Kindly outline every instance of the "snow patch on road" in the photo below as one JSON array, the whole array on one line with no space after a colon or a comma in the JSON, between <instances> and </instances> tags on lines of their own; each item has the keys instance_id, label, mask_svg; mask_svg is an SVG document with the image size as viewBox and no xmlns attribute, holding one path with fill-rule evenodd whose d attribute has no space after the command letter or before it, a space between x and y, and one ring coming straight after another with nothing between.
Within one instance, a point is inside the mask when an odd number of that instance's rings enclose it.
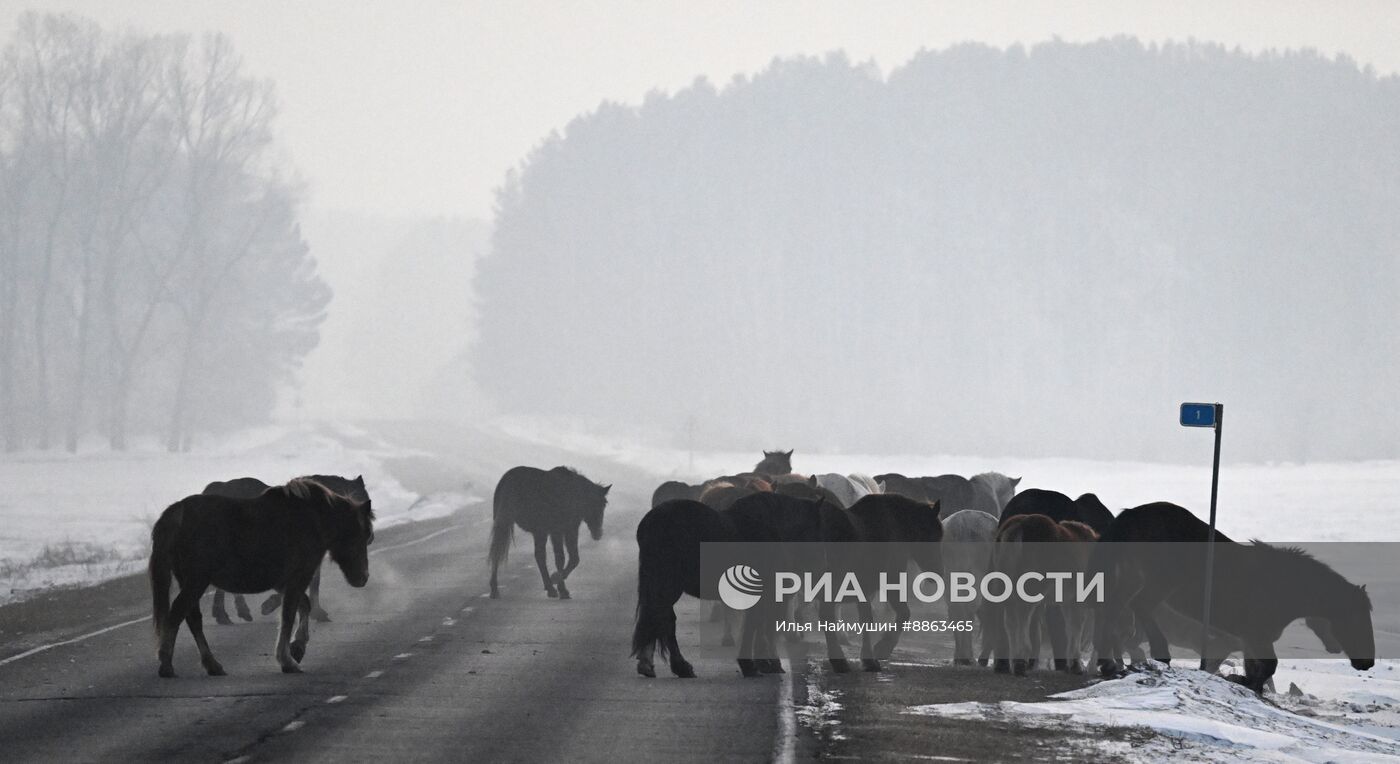
<instances>
[{"instance_id":1,"label":"snow patch on road","mask_svg":"<svg viewBox=\"0 0 1400 764\"><path fill-rule=\"evenodd\" d=\"M1044 702L953 703L909 707L905 713L972 720L1005 720L1033 727L1091 729L1114 727L1145 727L1159 736L1133 753L1148 760L1332 762L1400 760L1400 741L1375 732L1357 718L1339 714L1331 718L1304 715L1260 697L1238 685L1196 670L1150 664L1142 672L1053 696ZM1293 676L1319 678L1335 674L1330 666L1307 668L1311 664L1336 663L1331 661L1296 661ZM1361 684L1353 677L1330 686L1326 679L1313 683L1320 691L1327 687L1340 693L1354 693ZM1339 697L1313 698L1321 706L1341 701ZM1387 681L1381 696L1391 698L1392 682Z\"/></svg>"}]
</instances>

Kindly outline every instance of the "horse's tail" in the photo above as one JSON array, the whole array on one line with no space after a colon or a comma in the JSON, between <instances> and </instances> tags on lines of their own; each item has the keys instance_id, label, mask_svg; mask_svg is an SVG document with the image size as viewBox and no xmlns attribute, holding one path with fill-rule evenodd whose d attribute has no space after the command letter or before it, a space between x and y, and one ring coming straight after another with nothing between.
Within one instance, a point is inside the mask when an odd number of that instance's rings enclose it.
<instances>
[{"instance_id":1,"label":"horse's tail","mask_svg":"<svg viewBox=\"0 0 1400 764\"><path fill-rule=\"evenodd\" d=\"M664 606L663 579L668 560L667 556L647 531L652 530L645 518L638 528L637 538L639 551L638 578L638 599L634 617L635 621L631 656L637 657L648 647L654 644L663 659L667 659L669 654L667 641L662 639L661 626L663 621L657 609Z\"/></svg>"},{"instance_id":2,"label":"horse's tail","mask_svg":"<svg viewBox=\"0 0 1400 764\"><path fill-rule=\"evenodd\" d=\"M170 591L174 560L174 547L183 516L183 508L178 503L165 511L152 527L152 549L148 567L153 603L153 623L158 639L170 610Z\"/></svg>"},{"instance_id":3,"label":"horse's tail","mask_svg":"<svg viewBox=\"0 0 1400 764\"><path fill-rule=\"evenodd\" d=\"M501 495L499 487L493 501L493 521L488 560L493 569L507 560L509 551L513 543L515 521L508 511L503 506L506 502Z\"/></svg>"}]
</instances>

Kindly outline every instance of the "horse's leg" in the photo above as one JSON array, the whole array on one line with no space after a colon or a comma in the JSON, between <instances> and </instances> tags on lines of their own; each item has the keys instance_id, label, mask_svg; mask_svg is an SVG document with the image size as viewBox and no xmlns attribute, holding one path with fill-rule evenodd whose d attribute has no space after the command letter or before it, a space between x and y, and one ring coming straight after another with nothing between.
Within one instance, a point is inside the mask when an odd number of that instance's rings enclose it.
<instances>
[{"instance_id":1,"label":"horse's leg","mask_svg":"<svg viewBox=\"0 0 1400 764\"><path fill-rule=\"evenodd\" d=\"M663 623L662 633L666 648L669 654L670 669L674 675L680 678L695 678L695 673L693 667L682 655L676 635L676 618L673 603L664 615L665 619ZM680 594L676 593L675 600L679 600Z\"/></svg>"},{"instance_id":2,"label":"horse's leg","mask_svg":"<svg viewBox=\"0 0 1400 764\"><path fill-rule=\"evenodd\" d=\"M563 537L556 533L550 533L549 540L553 549L555 561L556 572L551 579L556 586L560 599L571 599L570 594L564 582L566 574L565 567L565 558L563 546Z\"/></svg>"},{"instance_id":3,"label":"horse's leg","mask_svg":"<svg viewBox=\"0 0 1400 764\"><path fill-rule=\"evenodd\" d=\"M1030 641L1030 632L1033 620L1033 613L1025 612L1024 603L1009 601L1003 613L1008 634L1012 672L1017 676L1025 676L1030 667L1029 658L1031 654Z\"/></svg>"},{"instance_id":4,"label":"horse's leg","mask_svg":"<svg viewBox=\"0 0 1400 764\"><path fill-rule=\"evenodd\" d=\"M321 574L323 565L318 564L309 588L311 615L316 621L324 623L332 621L328 614L321 606L319 598L319 589L321 581Z\"/></svg>"},{"instance_id":5,"label":"horse's leg","mask_svg":"<svg viewBox=\"0 0 1400 764\"><path fill-rule=\"evenodd\" d=\"M722 611L721 615L723 623L724 632L721 642L721 646L735 646L735 639L732 631L734 611L730 608L721 602L717 602L715 607Z\"/></svg>"},{"instance_id":6,"label":"horse's leg","mask_svg":"<svg viewBox=\"0 0 1400 764\"><path fill-rule=\"evenodd\" d=\"M251 622L253 617L246 600L245 596L237 593L234 597L235 610L239 618L247 622Z\"/></svg>"},{"instance_id":7,"label":"horse's leg","mask_svg":"<svg viewBox=\"0 0 1400 764\"><path fill-rule=\"evenodd\" d=\"M202 665L210 676L224 676L226 673L211 651L203 631L202 616L199 602L195 601L186 614L185 621L200 653Z\"/></svg>"},{"instance_id":8,"label":"horse's leg","mask_svg":"<svg viewBox=\"0 0 1400 764\"><path fill-rule=\"evenodd\" d=\"M308 581L290 581L285 587L280 617L280 626L275 651L275 657L284 673L301 673L301 669L291 650L290 643L300 601L304 596L305 587Z\"/></svg>"},{"instance_id":9,"label":"horse's leg","mask_svg":"<svg viewBox=\"0 0 1400 764\"><path fill-rule=\"evenodd\" d=\"M832 631L828 630L825 634L829 665L834 673L849 673L849 664L844 654L840 641ZM831 602L823 601L818 604L818 616L821 621L828 622L834 620L835 607Z\"/></svg>"},{"instance_id":10,"label":"horse's leg","mask_svg":"<svg viewBox=\"0 0 1400 764\"><path fill-rule=\"evenodd\" d=\"M774 628L775 618L784 611L777 608L771 608L767 603L760 603L755 609L762 612L756 617L759 625L757 638L763 657L757 660L757 664L761 673L770 674L779 674L786 673L782 666L781 660L777 655L778 650L777 646L778 642ZM782 603L779 607L785 607L787 603Z\"/></svg>"},{"instance_id":11,"label":"horse's leg","mask_svg":"<svg viewBox=\"0 0 1400 764\"><path fill-rule=\"evenodd\" d=\"M977 661L979 665L984 667L988 665L995 647L1003 631L999 616L992 604L984 602L978 607L976 617L981 633L980 649Z\"/></svg>"},{"instance_id":12,"label":"horse's leg","mask_svg":"<svg viewBox=\"0 0 1400 764\"><path fill-rule=\"evenodd\" d=\"M570 574L577 568L580 561L578 542L579 537L577 527L564 532L564 542L568 555L567 564L562 564L560 560L556 559L556 566L560 568L558 575L558 581L561 586ZM556 546L556 557L559 551Z\"/></svg>"},{"instance_id":13,"label":"horse's leg","mask_svg":"<svg viewBox=\"0 0 1400 764\"><path fill-rule=\"evenodd\" d=\"M1266 686L1276 671L1278 663L1272 640L1261 640L1246 642L1244 648L1245 659L1244 660L1245 672L1243 676L1235 675L1228 677L1229 681L1241 684L1262 695Z\"/></svg>"},{"instance_id":14,"label":"horse's leg","mask_svg":"<svg viewBox=\"0 0 1400 764\"><path fill-rule=\"evenodd\" d=\"M207 587L207 583L201 586L181 586L181 591L174 599L164 623L160 627L160 639L158 647L159 675L164 678L175 677L172 661L174 647L181 622L185 621L190 608L198 602Z\"/></svg>"},{"instance_id":15,"label":"horse's leg","mask_svg":"<svg viewBox=\"0 0 1400 764\"><path fill-rule=\"evenodd\" d=\"M260 610L263 615L268 615L274 612L282 605L283 597L280 592L273 592L261 605Z\"/></svg>"},{"instance_id":16,"label":"horse's leg","mask_svg":"<svg viewBox=\"0 0 1400 764\"><path fill-rule=\"evenodd\" d=\"M534 533L534 554L547 596L551 598L556 598L558 594L554 587L552 580L547 568L546 545L548 541L548 534L540 533Z\"/></svg>"},{"instance_id":17,"label":"horse's leg","mask_svg":"<svg viewBox=\"0 0 1400 764\"><path fill-rule=\"evenodd\" d=\"M865 671L880 671L882 667L877 657L876 649L872 645L869 631L862 630L861 635L862 644L861 651L861 658L862 666ZM869 601L857 603L858 615L862 623L867 624L873 623L873 609Z\"/></svg>"},{"instance_id":18,"label":"horse's leg","mask_svg":"<svg viewBox=\"0 0 1400 764\"><path fill-rule=\"evenodd\" d=\"M743 613L739 649L739 655L737 661L742 675L747 678L758 677L760 672L755 663L754 656L754 650L757 637L757 620L754 614L754 608Z\"/></svg>"},{"instance_id":19,"label":"horse's leg","mask_svg":"<svg viewBox=\"0 0 1400 764\"><path fill-rule=\"evenodd\" d=\"M890 604L893 609L896 617L896 626L895 630L884 633L875 647L875 653L877 657L887 659L892 655L893 649L897 646L900 636L906 624L910 618L911 612L907 602L902 599L892 600Z\"/></svg>"},{"instance_id":20,"label":"horse's leg","mask_svg":"<svg viewBox=\"0 0 1400 764\"><path fill-rule=\"evenodd\" d=\"M232 621L229 617L226 609L225 602L226 595L223 589L214 588L213 600L211 608L211 613L218 625L232 625Z\"/></svg>"},{"instance_id":21,"label":"horse's leg","mask_svg":"<svg viewBox=\"0 0 1400 764\"><path fill-rule=\"evenodd\" d=\"M306 593L302 593L298 600L297 607L297 613L298 623L295 637L290 646L291 655L299 664L304 657L309 641L309 630L310 614L312 609L310 596Z\"/></svg>"},{"instance_id":22,"label":"horse's leg","mask_svg":"<svg viewBox=\"0 0 1400 764\"><path fill-rule=\"evenodd\" d=\"M1006 602L992 604L988 602L984 607L984 612L992 613L992 633L994 649L993 669L996 673L1010 673L1012 669L1011 653L1012 647L1012 629L1009 623L1008 607Z\"/></svg>"},{"instance_id":23,"label":"horse's leg","mask_svg":"<svg viewBox=\"0 0 1400 764\"><path fill-rule=\"evenodd\" d=\"M1138 608L1134 614L1147 636L1151 655L1154 660L1167 664L1171 663L1171 655L1169 643L1156 622L1150 609Z\"/></svg>"},{"instance_id":24,"label":"horse's leg","mask_svg":"<svg viewBox=\"0 0 1400 764\"><path fill-rule=\"evenodd\" d=\"M1082 675L1084 671L1084 665L1082 660L1083 644L1083 633L1085 625L1086 614L1081 606L1061 605L1064 612L1066 624L1066 644L1069 674Z\"/></svg>"},{"instance_id":25,"label":"horse's leg","mask_svg":"<svg viewBox=\"0 0 1400 764\"><path fill-rule=\"evenodd\" d=\"M1042 605L1039 609L1043 614L1043 619L1049 634L1053 659L1054 670L1063 672L1068 670L1067 652L1068 620L1063 610L1063 605L1057 604Z\"/></svg>"},{"instance_id":26,"label":"horse's leg","mask_svg":"<svg viewBox=\"0 0 1400 764\"><path fill-rule=\"evenodd\" d=\"M1042 638L1045 631L1045 615L1043 607L1034 605L1029 608L1029 613L1027 617L1027 636L1029 647L1029 657L1026 665L1028 671L1036 669L1039 664L1039 660L1042 650Z\"/></svg>"}]
</instances>

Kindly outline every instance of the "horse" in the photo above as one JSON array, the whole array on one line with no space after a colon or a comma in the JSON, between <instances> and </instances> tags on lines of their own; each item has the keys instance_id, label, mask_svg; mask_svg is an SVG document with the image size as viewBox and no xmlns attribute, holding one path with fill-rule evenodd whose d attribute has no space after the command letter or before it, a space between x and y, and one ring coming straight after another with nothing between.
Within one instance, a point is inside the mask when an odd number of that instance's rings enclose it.
<instances>
[{"instance_id":1,"label":"horse","mask_svg":"<svg viewBox=\"0 0 1400 764\"><path fill-rule=\"evenodd\" d=\"M1074 521L1085 523L1101 536L1114 516L1093 493L1085 494L1075 501L1062 493L1051 490L1032 488L1015 495L1001 512L1000 517L1002 523L1015 516L1037 514L1044 515L1057 522Z\"/></svg>"},{"instance_id":2,"label":"horse","mask_svg":"<svg viewBox=\"0 0 1400 764\"><path fill-rule=\"evenodd\" d=\"M1089 526L1073 520L1057 522L1044 514L1016 515L1001 522L994 547L993 569L1003 573L1014 582L1028 572L1081 572L1088 569L1090 544L1097 536ZM1042 609L1051 605L1043 600L1033 601L1021 596L1012 596L996 608L1001 624L995 669L1000 673L1011 671L1017 676L1023 676L1034 666L1040 651ZM1061 603L1064 615L1064 626L1047 620L1055 649L1056 669L1082 673L1080 637L1087 612L1085 608L1069 603ZM1056 635L1067 638L1066 645L1072 660L1063 659L1064 649L1055 642ZM1025 587L1024 593L1032 596L1043 593L1041 586Z\"/></svg>"},{"instance_id":3,"label":"horse","mask_svg":"<svg viewBox=\"0 0 1400 764\"><path fill-rule=\"evenodd\" d=\"M1011 478L999 472L984 472L973 476L970 481L975 491L973 509L977 509L998 517L1013 497L1022 478Z\"/></svg>"},{"instance_id":4,"label":"horse","mask_svg":"<svg viewBox=\"0 0 1400 764\"><path fill-rule=\"evenodd\" d=\"M232 498L254 498L267 490L270 486L257 478L243 477L227 481L214 481L205 487L202 494ZM353 500L361 502L370 501L362 475L352 480L332 475L302 476L317 482L332 491ZM311 604L311 617L318 622L330 622L330 617L320 604L319 595L321 573L318 565L308 591ZM227 614L225 592L215 586L211 614L219 625L231 625L232 621ZM242 594L234 594L236 614L244 621L252 621L253 617ZM269 615L281 605L281 595L275 592L262 603L260 610L263 615Z\"/></svg>"},{"instance_id":5,"label":"horse","mask_svg":"<svg viewBox=\"0 0 1400 764\"><path fill-rule=\"evenodd\" d=\"M852 567L866 592L876 591L878 577L882 572L890 579L906 572L911 562L926 572L942 571L941 545L944 535L938 502L930 504L894 494L871 494L861 498L843 514L849 519L845 523L838 517L828 517L823 524L823 540L828 544L829 554L840 554L840 543L852 541L881 544L879 561L870 560L872 549L857 549L855 560L849 555L837 560L838 567ZM866 671L878 671L881 667L879 661L891 655L910 616L908 604L904 599L894 599L889 603L896 615L895 630L883 634L877 644L871 646L869 632L862 632L862 664ZM848 669L835 634L827 632L828 658L834 672L843 672ZM860 617L865 624L873 621L872 606L867 601L856 603ZM822 603L822 618L829 620L834 609L832 603Z\"/></svg>"},{"instance_id":6,"label":"horse","mask_svg":"<svg viewBox=\"0 0 1400 764\"><path fill-rule=\"evenodd\" d=\"M1274 644L1286 626L1302 617L1325 639L1333 638L1356 670L1365 671L1374 666L1375 650L1370 598L1364 585L1356 586L1332 568L1299 548L1275 546L1256 540L1249 544L1235 543L1216 532L1211 619L1212 626L1237 637L1243 645L1245 674L1229 678L1261 694L1278 667ZM1170 662L1169 644L1154 621L1154 612L1163 602L1179 613L1200 613L1203 609L1205 543L1209 538L1209 526L1183 507L1159 501L1123 511L1114 521L1095 550L1091 567L1106 574L1106 594L1096 625L1095 643L1102 675L1117 675L1123 638L1140 622L1147 634L1153 658ZM1121 542L1159 542L1164 541L1195 541L1189 545L1141 543L1128 547Z\"/></svg>"},{"instance_id":7,"label":"horse","mask_svg":"<svg viewBox=\"0 0 1400 764\"><path fill-rule=\"evenodd\" d=\"M181 621L185 622L199 650L203 667L211 677L226 674L205 639L199 601L210 584L235 593L255 593L274 589L284 595L275 656L284 673L299 673L308 642L310 601L305 592L317 567L328 552L352 587L363 588L369 579L368 546L372 543L374 514L370 503L345 498L306 478L297 478L249 499L202 495L190 496L169 506L154 523L148 571L153 601L153 621L158 642L159 677L174 677L173 652ZM169 597L172 576L181 588L172 603ZM293 624L300 621L295 640L291 639Z\"/></svg>"},{"instance_id":8,"label":"horse","mask_svg":"<svg viewBox=\"0 0 1400 764\"><path fill-rule=\"evenodd\" d=\"M944 533L942 550L945 580L951 580L952 572L966 572L981 580L989 570L993 543L999 522L995 516L979 510L962 510L952 514L942 521ZM973 633L969 631L954 631L954 665L970 665L973 659ZM972 621L977 616L980 604L980 591L974 588L975 598L969 602L948 602L949 621ZM988 633L987 625L982 623L983 643L982 661L984 665L994 639Z\"/></svg>"},{"instance_id":9,"label":"horse","mask_svg":"<svg viewBox=\"0 0 1400 764\"><path fill-rule=\"evenodd\" d=\"M861 497L877 492L847 476L836 473L825 473L811 478L821 487L831 492L838 500L842 507L850 507Z\"/></svg>"},{"instance_id":10,"label":"horse","mask_svg":"<svg viewBox=\"0 0 1400 764\"><path fill-rule=\"evenodd\" d=\"M901 495L919 502L928 502L929 498L924 486L918 478L910 478L897 473L888 473L876 476L874 480L884 486L884 493Z\"/></svg>"},{"instance_id":11,"label":"horse","mask_svg":"<svg viewBox=\"0 0 1400 764\"><path fill-rule=\"evenodd\" d=\"M763 458L753 469L754 474L771 476L784 475L792 473L791 458L793 451L765 451L763 453Z\"/></svg>"},{"instance_id":12,"label":"horse","mask_svg":"<svg viewBox=\"0 0 1400 764\"><path fill-rule=\"evenodd\" d=\"M860 473L850 473L846 477L858 486L862 488L868 494L877 494L885 492L884 487L871 477Z\"/></svg>"},{"instance_id":13,"label":"horse","mask_svg":"<svg viewBox=\"0 0 1400 764\"><path fill-rule=\"evenodd\" d=\"M672 480L664 482L655 489L650 503L653 508L665 502L677 499L683 499L698 500L703 487Z\"/></svg>"},{"instance_id":14,"label":"horse","mask_svg":"<svg viewBox=\"0 0 1400 764\"><path fill-rule=\"evenodd\" d=\"M700 544L710 542L729 542L737 540L737 532L724 514L705 504L690 499L675 499L653 507L638 524L636 535L639 553L638 572L638 598L632 644L632 656L637 657L637 672L646 677L655 678L653 656L658 647L663 658L668 658L672 673L679 678L695 678L694 668L683 656L676 638L674 605L684 593L700 599L703 595L700 579Z\"/></svg>"},{"instance_id":15,"label":"horse","mask_svg":"<svg viewBox=\"0 0 1400 764\"><path fill-rule=\"evenodd\" d=\"M570 599L571 595L565 584L567 577L579 564L578 536L580 523L586 524L594 541L601 539L607 496L611 486L595 483L569 467L559 466L547 471L531 467L520 466L508 470L497 484L493 499L493 522L488 560L491 567L490 598L499 599L498 567L507 559L516 525L533 535L535 558L548 598ZM553 545L556 571L552 577L547 570L546 542ZM564 552L566 546L569 554L566 565Z\"/></svg>"},{"instance_id":16,"label":"horse","mask_svg":"<svg viewBox=\"0 0 1400 764\"><path fill-rule=\"evenodd\" d=\"M978 492L967 478L953 474L946 474L934 477L922 477L917 479L923 487L927 502L938 501L946 516L960 510L978 508L977 496Z\"/></svg>"}]
</instances>

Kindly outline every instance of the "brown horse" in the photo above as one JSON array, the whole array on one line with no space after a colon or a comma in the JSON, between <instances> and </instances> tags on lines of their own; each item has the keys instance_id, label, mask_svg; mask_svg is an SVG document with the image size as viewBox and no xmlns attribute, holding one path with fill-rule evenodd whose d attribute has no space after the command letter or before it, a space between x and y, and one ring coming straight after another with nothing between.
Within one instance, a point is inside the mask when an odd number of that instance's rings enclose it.
<instances>
[{"instance_id":1,"label":"brown horse","mask_svg":"<svg viewBox=\"0 0 1400 764\"><path fill-rule=\"evenodd\" d=\"M203 666L210 675L224 675L204 636L199 601L210 584L231 592L251 594L273 589L284 595L276 657L284 673L297 673L309 639L309 600L305 592L321 560L328 552L353 587L364 587L369 577L367 546L373 541L373 512L369 502L356 502L334 493L314 481L298 478L248 500L197 494L175 503L164 511L153 527L149 572L153 601L153 620L158 639L159 676L175 677L171 658L181 621L186 622L199 650ZM172 575L181 588L171 603L170 587ZM293 624L300 620L295 641L290 640Z\"/></svg>"},{"instance_id":2,"label":"brown horse","mask_svg":"<svg viewBox=\"0 0 1400 764\"><path fill-rule=\"evenodd\" d=\"M490 598L499 598L498 567L507 559L516 525L533 535L535 557L547 596L570 600L571 595L565 584L566 579L579 563L578 535L580 524L586 524L594 540L601 540L604 512L610 486L594 483L570 467L559 466L548 471L522 466L507 471L498 482L493 499L493 525L488 561L491 566ZM557 571L551 576L547 568L546 543L552 543ZM564 556L565 545L568 552L567 565Z\"/></svg>"},{"instance_id":3,"label":"brown horse","mask_svg":"<svg viewBox=\"0 0 1400 764\"><path fill-rule=\"evenodd\" d=\"M1026 572L1082 572L1088 569L1092 543L1097 537L1092 528L1077 521L1057 522L1044 514L1015 515L1002 522L997 534L992 568L1015 582ZM994 608L1002 627L999 635L996 665L997 672L1013 671L1018 676L1024 676L1029 668L1033 668L1040 651L1041 621L1049 607L1062 607L1065 627L1052 622L1051 629L1065 629L1072 662L1066 668L1075 673L1082 673L1083 667L1079 657L1080 639L1089 610L1067 602L1057 605L1041 600L1032 602L1013 595ZM1040 585L1025 587L1026 594L1047 596ZM1056 667L1061 668L1063 657L1056 654ZM1056 542L1069 542L1063 549Z\"/></svg>"}]
</instances>

